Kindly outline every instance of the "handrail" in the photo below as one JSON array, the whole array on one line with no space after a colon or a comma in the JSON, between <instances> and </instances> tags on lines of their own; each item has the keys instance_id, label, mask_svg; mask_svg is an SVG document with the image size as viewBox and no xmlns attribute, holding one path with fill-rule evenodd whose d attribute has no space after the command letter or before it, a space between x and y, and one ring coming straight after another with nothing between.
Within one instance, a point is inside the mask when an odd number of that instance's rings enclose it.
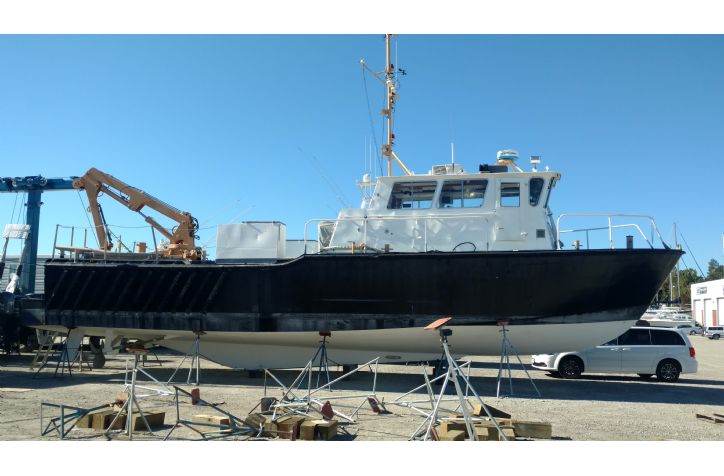
<instances>
[{"instance_id":1,"label":"handrail","mask_svg":"<svg viewBox=\"0 0 724 476\"><path fill-rule=\"evenodd\" d=\"M495 215L495 211L481 213L471 214L457 214L453 215L445 214L428 215L420 216L380 215L339 218L329 219L315 218L306 221L304 225L303 239L305 244L305 255L307 248L307 229L309 225L314 222L332 222L336 226L338 222L363 221L363 243L367 243L367 223L371 220L424 220L424 247L427 252L427 225L430 220L446 220L465 218L482 218L488 222L488 216ZM319 241L319 232L317 238L319 252L324 248ZM490 241L486 239L486 245Z\"/></svg>"},{"instance_id":2,"label":"handrail","mask_svg":"<svg viewBox=\"0 0 724 476\"><path fill-rule=\"evenodd\" d=\"M588 239L588 231L608 230L609 234L609 248L614 250L613 237L613 229L631 227L636 228L640 234L651 248L654 248L655 237L654 232L658 236L659 240L666 249L670 248L664 240L659 230L653 217L647 215L625 214L578 214L571 213L567 214L560 214L556 222L556 247L559 251L561 247L560 235L563 233L580 232L585 231ZM560 229L561 219L565 217L603 217L607 218L608 226L602 227L592 227L579 229L565 230ZM638 224L632 223L613 225L612 218L623 218L621 217L630 218L647 219L651 225L651 240L649 240Z\"/></svg>"}]
</instances>

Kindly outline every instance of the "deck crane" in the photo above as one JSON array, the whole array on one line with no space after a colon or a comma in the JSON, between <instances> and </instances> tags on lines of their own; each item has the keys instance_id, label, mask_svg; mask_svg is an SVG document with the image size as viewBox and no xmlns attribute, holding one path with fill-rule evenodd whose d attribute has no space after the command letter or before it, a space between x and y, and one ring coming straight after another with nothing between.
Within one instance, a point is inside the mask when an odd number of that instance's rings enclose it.
<instances>
[{"instance_id":1,"label":"deck crane","mask_svg":"<svg viewBox=\"0 0 724 476\"><path fill-rule=\"evenodd\" d=\"M97 237L100 248L106 250L112 249L112 243L108 226L105 220L101 206L98 201L99 194L104 193L128 208L140 214L153 229L159 232L169 241L168 245L161 250L163 256L183 258L189 260L198 260L203 259L204 252L195 246L196 232L198 228L198 222L190 213L182 211L158 199L147 193L95 168L91 168L82 177L76 178L73 182L73 188L86 191L89 204L89 210L93 218ZM177 225L170 230L162 226L153 218L140 211L145 207L152 209L175 221Z\"/></svg>"}]
</instances>

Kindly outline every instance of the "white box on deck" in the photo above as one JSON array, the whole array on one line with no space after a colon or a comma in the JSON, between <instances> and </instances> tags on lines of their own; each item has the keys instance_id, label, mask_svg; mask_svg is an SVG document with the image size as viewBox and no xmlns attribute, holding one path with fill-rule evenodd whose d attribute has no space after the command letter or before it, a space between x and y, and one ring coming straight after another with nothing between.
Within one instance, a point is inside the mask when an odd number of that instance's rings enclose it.
<instances>
[{"instance_id":1,"label":"white box on deck","mask_svg":"<svg viewBox=\"0 0 724 476\"><path fill-rule=\"evenodd\" d=\"M300 256L304 254L313 254L317 253L319 248L317 240L307 240L305 243L305 240L286 240L286 258L292 259Z\"/></svg>"},{"instance_id":2,"label":"white box on deck","mask_svg":"<svg viewBox=\"0 0 724 476\"><path fill-rule=\"evenodd\" d=\"M285 258L286 250L286 227L284 223L278 222L244 222L237 224L218 225L217 230L217 238L216 261L273 261Z\"/></svg>"}]
</instances>

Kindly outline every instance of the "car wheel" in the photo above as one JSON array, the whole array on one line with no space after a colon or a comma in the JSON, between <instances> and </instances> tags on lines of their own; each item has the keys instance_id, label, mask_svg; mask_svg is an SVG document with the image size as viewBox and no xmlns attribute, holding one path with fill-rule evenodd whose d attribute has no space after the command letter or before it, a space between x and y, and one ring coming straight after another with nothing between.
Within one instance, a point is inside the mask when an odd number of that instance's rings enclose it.
<instances>
[{"instance_id":1,"label":"car wheel","mask_svg":"<svg viewBox=\"0 0 724 476\"><path fill-rule=\"evenodd\" d=\"M654 375L652 374L645 374L641 373L639 374L638 374L641 379L649 379Z\"/></svg>"},{"instance_id":2,"label":"car wheel","mask_svg":"<svg viewBox=\"0 0 724 476\"><path fill-rule=\"evenodd\" d=\"M718 340L720 337L720 335L718 334L714 334L712 338L716 340Z\"/></svg>"},{"instance_id":3,"label":"car wheel","mask_svg":"<svg viewBox=\"0 0 724 476\"><path fill-rule=\"evenodd\" d=\"M680 368L679 364L674 360L670 359L666 359L661 361L657 367L656 373L658 380L666 382L674 382L678 380L680 373Z\"/></svg>"},{"instance_id":4,"label":"car wheel","mask_svg":"<svg viewBox=\"0 0 724 476\"><path fill-rule=\"evenodd\" d=\"M575 378L579 378L583 370L583 363L580 358L573 356L568 356L561 359L558 367L558 371L561 377L571 379Z\"/></svg>"},{"instance_id":5,"label":"car wheel","mask_svg":"<svg viewBox=\"0 0 724 476\"><path fill-rule=\"evenodd\" d=\"M690 331L689 335L692 336L696 334L698 332L694 331Z\"/></svg>"}]
</instances>

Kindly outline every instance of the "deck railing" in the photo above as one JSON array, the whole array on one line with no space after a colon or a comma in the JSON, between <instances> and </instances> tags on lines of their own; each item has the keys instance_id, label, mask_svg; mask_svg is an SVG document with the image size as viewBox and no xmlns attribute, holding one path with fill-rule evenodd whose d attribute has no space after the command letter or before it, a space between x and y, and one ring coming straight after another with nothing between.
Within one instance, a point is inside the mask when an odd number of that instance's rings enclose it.
<instances>
[{"instance_id":1,"label":"deck railing","mask_svg":"<svg viewBox=\"0 0 724 476\"><path fill-rule=\"evenodd\" d=\"M661 235L653 217L646 215L620 214L561 214L558 218L556 223L557 249L561 249L562 242L560 238L562 234L569 233L578 233L582 232L586 234L586 249L590 248L590 232L608 230L608 240L610 249L615 249L614 240L614 230L627 228L635 230L645 241L651 249L655 248L657 236L664 248L668 249L669 247ZM605 218L607 221L607 226L579 228L580 229L566 229L562 230L560 227L562 219L570 217L582 217ZM640 221L647 221L650 225L650 239L643 231L639 223L635 223L614 224L613 221L620 218L633 219L637 219Z\"/></svg>"}]
</instances>

